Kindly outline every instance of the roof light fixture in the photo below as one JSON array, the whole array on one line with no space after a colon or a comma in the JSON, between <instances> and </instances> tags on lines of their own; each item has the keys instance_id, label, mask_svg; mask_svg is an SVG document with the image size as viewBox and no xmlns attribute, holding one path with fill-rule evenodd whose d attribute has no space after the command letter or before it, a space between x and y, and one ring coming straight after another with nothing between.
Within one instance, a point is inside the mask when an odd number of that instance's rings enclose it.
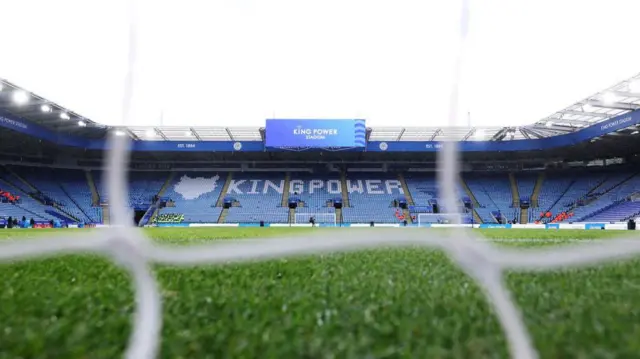
<instances>
[{"instance_id":1,"label":"roof light fixture","mask_svg":"<svg viewBox=\"0 0 640 359\"><path fill-rule=\"evenodd\" d=\"M152 138L156 136L156 133L154 129L147 129L145 133L146 137Z\"/></svg>"},{"instance_id":2,"label":"roof light fixture","mask_svg":"<svg viewBox=\"0 0 640 359\"><path fill-rule=\"evenodd\" d=\"M125 134L125 132L121 130L116 130L115 133L116 136L124 136Z\"/></svg>"},{"instance_id":3,"label":"roof light fixture","mask_svg":"<svg viewBox=\"0 0 640 359\"><path fill-rule=\"evenodd\" d=\"M64 120L69 120L70 118L70 116L65 112L61 112L60 114L60 118Z\"/></svg>"},{"instance_id":4,"label":"roof light fixture","mask_svg":"<svg viewBox=\"0 0 640 359\"><path fill-rule=\"evenodd\" d=\"M23 105L26 104L29 100L29 96L25 91L21 90L18 90L14 92L12 97L14 102L19 105Z\"/></svg>"},{"instance_id":5,"label":"roof light fixture","mask_svg":"<svg viewBox=\"0 0 640 359\"><path fill-rule=\"evenodd\" d=\"M42 112L48 113L51 112L51 107L49 105L45 104L40 107Z\"/></svg>"},{"instance_id":6,"label":"roof light fixture","mask_svg":"<svg viewBox=\"0 0 640 359\"><path fill-rule=\"evenodd\" d=\"M78 126L82 127L86 127L87 126L86 122L85 122L81 120L79 121L78 122Z\"/></svg>"}]
</instances>

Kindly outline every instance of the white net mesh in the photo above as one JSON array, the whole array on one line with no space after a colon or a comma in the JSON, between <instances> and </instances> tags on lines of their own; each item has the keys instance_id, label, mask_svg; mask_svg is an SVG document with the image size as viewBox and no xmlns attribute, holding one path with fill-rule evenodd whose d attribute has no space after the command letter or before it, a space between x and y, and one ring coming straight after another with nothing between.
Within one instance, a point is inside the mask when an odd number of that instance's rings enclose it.
<instances>
[{"instance_id":1,"label":"white net mesh","mask_svg":"<svg viewBox=\"0 0 640 359\"><path fill-rule=\"evenodd\" d=\"M136 308L132 332L125 355L129 359L154 359L158 352L162 319L161 302L157 284L148 264L157 263L183 266L263 260L303 254L316 254L331 251L350 251L382 246L424 245L442 250L470 276L478 282L496 312L507 338L511 356L520 359L538 358L520 314L503 282L503 271L508 270L554 270L564 267L574 267L630 257L640 252L640 241L618 240L559 248L519 250L500 248L472 237L472 231L453 229L444 232L406 229L354 229L331 233L331 237L322 236L321 232L308 235L303 241L298 238L285 238L273 240L247 240L177 248L153 243L133 224L126 205L127 191L126 169L128 165L128 137L116 136L114 131L110 137L110 150L106 156L110 170L107 175L112 227L65 239L56 237L37 240L6 241L0 244L0 261L12 261L68 253L96 253L109 256L131 272L135 290ZM446 143L439 155L439 182L446 208L456 208L456 190L458 163L455 143ZM466 37L468 18L468 0L463 0L460 51L451 93L451 122L457 118L459 70ZM128 122L135 56L135 10L130 32L130 46L129 71L124 93L124 123Z\"/></svg>"}]
</instances>

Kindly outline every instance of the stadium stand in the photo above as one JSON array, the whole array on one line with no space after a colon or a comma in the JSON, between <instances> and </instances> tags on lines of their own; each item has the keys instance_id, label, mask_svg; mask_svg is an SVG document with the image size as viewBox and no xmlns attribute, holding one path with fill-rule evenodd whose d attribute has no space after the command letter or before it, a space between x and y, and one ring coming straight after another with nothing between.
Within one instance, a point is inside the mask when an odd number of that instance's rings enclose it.
<instances>
[{"instance_id":1,"label":"stadium stand","mask_svg":"<svg viewBox=\"0 0 640 359\"><path fill-rule=\"evenodd\" d=\"M216 207L216 203L222 191L226 174L207 172L184 172L175 174L172 181L163 194L163 196L173 201L174 206L160 209L159 216L166 215L181 215L184 222L195 223L216 223L219 219L222 208ZM163 173L154 183L160 185L155 193L156 195L167 177L167 173ZM140 191L138 195L147 195L152 192L144 192Z\"/></svg>"},{"instance_id":2,"label":"stadium stand","mask_svg":"<svg viewBox=\"0 0 640 359\"><path fill-rule=\"evenodd\" d=\"M439 199L439 194L437 186L437 180L434 174L406 173L404 178L414 203L409 209L412 216L417 218L420 213L433 213L433 205L437 203L439 213L449 213L454 212L446 208L446 206ZM471 213L463 208L463 202L467 195L462 187L458 184L457 188L460 201L460 208L454 209L462 213L462 223L472 223L472 217ZM437 222L438 217L433 216L431 220ZM441 221L446 218L442 217Z\"/></svg>"},{"instance_id":3,"label":"stadium stand","mask_svg":"<svg viewBox=\"0 0 640 359\"><path fill-rule=\"evenodd\" d=\"M465 174L464 179L468 186L479 203L479 208L475 209L484 223L497 223L497 217L499 216L508 221L514 220L519 221L520 213L519 209L513 208L513 199L508 176L505 172L501 174Z\"/></svg>"},{"instance_id":4,"label":"stadium stand","mask_svg":"<svg viewBox=\"0 0 640 359\"><path fill-rule=\"evenodd\" d=\"M579 206L573 210L574 216L576 221L597 221L606 218L610 218L616 213L619 217L612 220L623 220L628 212L624 213L616 211L607 211L618 206L618 210L624 209L629 210L633 210L633 206L625 206L621 208L619 205L626 201L629 197L640 189L640 177L634 174L628 172L612 173L596 190L593 197L588 199L582 206ZM607 214L603 214L606 210Z\"/></svg>"},{"instance_id":5,"label":"stadium stand","mask_svg":"<svg viewBox=\"0 0 640 359\"><path fill-rule=\"evenodd\" d=\"M592 216L585 219L590 222L614 222L626 220L633 217L634 219L640 212L640 202L636 201L624 201L614 205L609 208L605 209L598 213Z\"/></svg>"},{"instance_id":6,"label":"stadium stand","mask_svg":"<svg viewBox=\"0 0 640 359\"><path fill-rule=\"evenodd\" d=\"M98 204L100 203L93 203L92 191L87 181L85 171L77 170L66 170L62 171L58 170L56 172L59 183L65 192L71 199L89 219L90 223L103 223L103 216L102 209Z\"/></svg>"},{"instance_id":7,"label":"stadium stand","mask_svg":"<svg viewBox=\"0 0 640 359\"><path fill-rule=\"evenodd\" d=\"M348 193L350 206L343 208L343 221L349 223L367 223L372 221L379 223L395 223L400 222L395 215L395 210L392 205L394 199L405 196L400 182L394 174L374 173L349 173L347 176L346 185Z\"/></svg>"},{"instance_id":8,"label":"stadium stand","mask_svg":"<svg viewBox=\"0 0 640 359\"><path fill-rule=\"evenodd\" d=\"M153 197L159 194L160 190L168 178L169 174L165 172L130 172L129 179L130 186L129 191L129 203L132 208L146 209L152 202Z\"/></svg>"},{"instance_id":9,"label":"stadium stand","mask_svg":"<svg viewBox=\"0 0 640 359\"><path fill-rule=\"evenodd\" d=\"M438 196L437 184L435 175L424 175L409 173L405 174L405 181L410 192L415 205L420 207L424 206L426 207L431 206L434 200L437 202Z\"/></svg>"},{"instance_id":10,"label":"stadium stand","mask_svg":"<svg viewBox=\"0 0 640 359\"><path fill-rule=\"evenodd\" d=\"M86 180L78 181L72 181L76 173L82 175L81 171L67 170L55 170L50 168L40 167L34 167L14 166L11 170L18 175L32 186L32 188L43 195L43 199L53 201L59 209L59 210L69 215L76 220L88 223L95 223L100 221L100 215L91 209L91 194L86 185Z\"/></svg>"},{"instance_id":11,"label":"stadium stand","mask_svg":"<svg viewBox=\"0 0 640 359\"><path fill-rule=\"evenodd\" d=\"M342 182L338 172L316 174L299 172L290 174L289 197L282 197L287 186L283 175L264 172L236 172L225 186L227 174L211 172L182 172L174 175L162 197L169 200L170 205L160 209L150 223L157 224L184 223L214 223L223 221L229 223L287 223L291 220L299 223L308 215L315 215L318 223L339 222L350 223L400 223L406 215L398 207L398 202L407 199L400 178L404 178L413 205L407 204L412 219L423 213L433 213L433 203L438 203L441 213L449 212L438 201L438 191L435 174L408 172L401 176L396 173L349 173L344 184L347 191L350 205L337 212L333 207L333 200L342 200ZM640 214L640 177L629 168L593 169L582 168L546 172L538 197L538 206L530 210L529 221L555 222L611 222L622 221ZM0 217L33 217L38 221L57 219L67 222L103 223L102 209L92 200L92 192L84 171L41 167L13 166L0 169L0 188L21 200L15 204L9 203L7 197L0 201ZM514 208L509 175L504 173L464 173L463 178L479 205L475 208L483 223L496 223L499 215L506 221L519 220L519 208ZM150 208L149 220L155 212L152 200L171 176L168 172L159 171L131 172L129 205L134 209L145 211ZM514 173L520 198L532 192L540 172ZM472 223L471 211L463 207L464 202L470 202L463 186L459 186L460 207L465 211L462 218L463 223ZM107 202L100 172L93 172L100 202ZM287 198L299 201L299 206L290 217L288 206L282 206ZM233 205L223 213L220 198L228 199ZM439 221L437 216L422 216L420 222ZM548 212L552 215L548 219L543 216Z\"/></svg>"},{"instance_id":12,"label":"stadium stand","mask_svg":"<svg viewBox=\"0 0 640 359\"><path fill-rule=\"evenodd\" d=\"M522 199L524 197L529 198L532 196L536 181L538 177L538 173L517 173L515 176L519 195Z\"/></svg>"},{"instance_id":13,"label":"stadium stand","mask_svg":"<svg viewBox=\"0 0 640 359\"><path fill-rule=\"evenodd\" d=\"M262 173L253 174L249 173L238 173L232 180L225 196L233 199L237 205L230 208L224 222L235 223L258 223L262 221L269 223L288 223L289 219L289 209L286 207L282 207L282 199L285 181L284 176Z\"/></svg>"},{"instance_id":14,"label":"stadium stand","mask_svg":"<svg viewBox=\"0 0 640 359\"><path fill-rule=\"evenodd\" d=\"M31 197L26 193L19 189L8 185L5 182L1 190L11 193L12 196L20 196L19 200L13 203L8 202L0 202L0 216L5 217L22 218L20 217L33 218L39 221L48 221L52 219L57 218L67 222L76 222L72 219L59 212L53 207L44 204Z\"/></svg>"},{"instance_id":15,"label":"stadium stand","mask_svg":"<svg viewBox=\"0 0 640 359\"><path fill-rule=\"evenodd\" d=\"M303 205L298 207L303 207L315 209L326 207L334 200L341 197L341 185L339 173L314 174L304 173L295 173L291 175L289 197L295 197L301 201Z\"/></svg>"},{"instance_id":16,"label":"stadium stand","mask_svg":"<svg viewBox=\"0 0 640 359\"><path fill-rule=\"evenodd\" d=\"M574 185L580 179L567 172L548 172L539 193L537 207L532 208L533 212L538 212L542 211L542 213L550 212L555 213L566 207L566 203L570 203L575 196L575 193L586 193L587 189L580 189ZM534 217L540 220L541 214Z\"/></svg>"}]
</instances>

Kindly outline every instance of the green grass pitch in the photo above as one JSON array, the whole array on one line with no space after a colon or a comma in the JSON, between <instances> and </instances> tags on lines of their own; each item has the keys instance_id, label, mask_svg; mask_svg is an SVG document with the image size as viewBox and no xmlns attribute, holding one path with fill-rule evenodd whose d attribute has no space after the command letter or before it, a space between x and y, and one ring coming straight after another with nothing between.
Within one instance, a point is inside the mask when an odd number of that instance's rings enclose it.
<instances>
[{"instance_id":1,"label":"green grass pitch","mask_svg":"<svg viewBox=\"0 0 640 359\"><path fill-rule=\"evenodd\" d=\"M162 288L163 312L161 358L504 358L508 356L505 338L495 317L479 288L441 253L431 250L412 247L400 249L384 249L234 265L179 268L156 266L155 272ZM128 274L109 261L93 256L64 256L13 263L0 263L0 358L115 358L121 356L128 340L133 308L133 297ZM506 280L521 310L541 358L638 358L640 353L640 261L632 260L584 269L541 273L508 273ZM216 228L180 229L149 229L148 235L161 242L187 244L196 242L299 233L302 241L306 229ZM499 244L520 246L558 245L558 241L604 239L626 233L617 231L491 230L477 232L494 239L540 239ZM49 233L45 230L0 230L0 240Z\"/></svg>"}]
</instances>

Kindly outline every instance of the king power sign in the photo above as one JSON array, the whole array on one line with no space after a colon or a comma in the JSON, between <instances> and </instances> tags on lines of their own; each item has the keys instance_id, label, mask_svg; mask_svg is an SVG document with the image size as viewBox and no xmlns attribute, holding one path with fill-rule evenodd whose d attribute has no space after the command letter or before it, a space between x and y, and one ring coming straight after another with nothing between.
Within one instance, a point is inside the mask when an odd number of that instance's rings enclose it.
<instances>
[{"instance_id":1,"label":"king power sign","mask_svg":"<svg viewBox=\"0 0 640 359\"><path fill-rule=\"evenodd\" d=\"M402 186L399 180L384 180L368 179L366 180L346 180L346 189L349 194L354 193L374 195L385 195L404 194ZM266 194L272 192L283 194L286 181L282 180L240 179L242 180L231 180L226 194ZM321 180L317 179L307 180L294 179L290 181L289 194L301 194L326 193L340 195L342 191L341 181L337 179L331 180Z\"/></svg>"}]
</instances>

